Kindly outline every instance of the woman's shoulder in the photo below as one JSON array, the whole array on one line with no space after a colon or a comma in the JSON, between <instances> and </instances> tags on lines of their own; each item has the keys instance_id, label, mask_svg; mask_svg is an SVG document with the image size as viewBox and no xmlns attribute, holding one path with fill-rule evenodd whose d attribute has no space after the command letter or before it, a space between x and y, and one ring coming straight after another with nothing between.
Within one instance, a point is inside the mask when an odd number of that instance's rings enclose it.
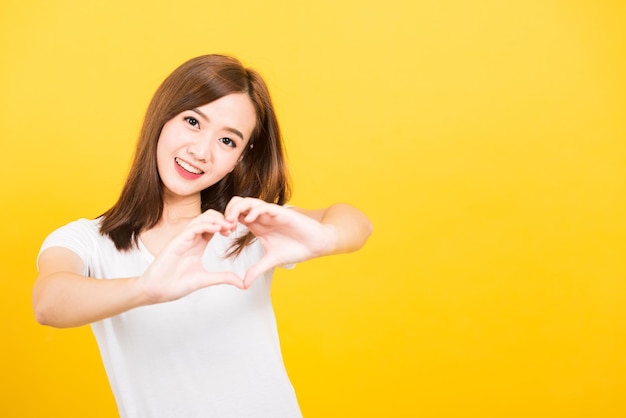
<instances>
[{"instance_id":1,"label":"woman's shoulder","mask_svg":"<svg viewBox=\"0 0 626 418\"><path fill-rule=\"evenodd\" d=\"M41 251L46 248L54 246L59 246L68 247L74 249L78 247L89 247L99 241L108 239L100 234L99 228L100 224L100 219L92 219L80 218L59 227L53 231L47 236L42 245Z\"/></svg>"},{"instance_id":2,"label":"woman's shoulder","mask_svg":"<svg viewBox=\"0 0 626 418\"><path fill-rule=\"evenodd\" d=\"M101 220L100 218L92 219L80 218L73 221L71 221L59 227L51 233L54 234L75 234L75 233L92 235L93 234L99 234Z\"/></svg>"}]
</instances>

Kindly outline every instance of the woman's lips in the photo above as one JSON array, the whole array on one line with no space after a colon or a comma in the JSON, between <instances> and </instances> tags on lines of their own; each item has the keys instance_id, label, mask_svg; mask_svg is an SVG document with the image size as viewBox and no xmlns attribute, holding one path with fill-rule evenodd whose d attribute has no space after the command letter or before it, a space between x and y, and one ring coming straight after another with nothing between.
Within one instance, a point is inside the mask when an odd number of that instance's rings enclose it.
<instances>
[{"instance_id":1,"label":"woman's lips","mask_svg":"<svg viewBox=\"0 0 626 418\"><path fill-rule=\"evenodd\" d=\"M187 179L196 179L202 176L204 172L198 168L181 159L176 156L175 160L175 167L178 173L183 177Z\"/></svg>"}]
</instances>

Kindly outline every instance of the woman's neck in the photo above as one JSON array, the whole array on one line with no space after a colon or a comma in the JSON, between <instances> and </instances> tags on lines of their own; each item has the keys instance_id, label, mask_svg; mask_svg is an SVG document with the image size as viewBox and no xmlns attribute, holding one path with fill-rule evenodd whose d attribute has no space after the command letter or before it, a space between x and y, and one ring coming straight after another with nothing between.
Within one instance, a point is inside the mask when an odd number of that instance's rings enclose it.
<instances>
[{"instance_id":1,"label":"woman's neck","mask_svg":"<svg viewBox=\"0 0 626 418\"><path fill-rule=\"evenodd\" d=\"M188 221L198 216L201 212L201 200L199 195L196 197L192 197L185 199L178 199L174 200L170 199L166 199L164 202L163 212L161 218L161 223L170 224L176 224L182 221Z\"/></svg>"},{"instance_id":2,"label":"woman's neck","mask_svg":"<svg viewBox=\"0 0 626 418\"><path fill-rule=\"evenodd\" d=\"M149 252L156 257L169 242L179 233L183 230L190 221L201 213L201 202L198 195L198 199L187 199L165 200L162 216L158 223L153 227L140 233L140 239Z\"/></svg>"}]
</instances>

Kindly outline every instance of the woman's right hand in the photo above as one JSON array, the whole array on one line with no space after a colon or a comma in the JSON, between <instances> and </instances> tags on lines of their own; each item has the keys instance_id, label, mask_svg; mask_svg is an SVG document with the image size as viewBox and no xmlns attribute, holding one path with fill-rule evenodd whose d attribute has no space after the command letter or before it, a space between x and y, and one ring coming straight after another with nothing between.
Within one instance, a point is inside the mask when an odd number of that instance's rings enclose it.
<instances>
[{"instance_id":1,"label":"woman's right hand","mask_svg":"<svg viewBox=\"0 0 626 418\"><path fill-rule=\"evenodd\" d=\"M227 235L235 229L236 223L227 221L221 213L213 210L208 210L197 217L188 224L182 232L169 242L139 279L139 283L149 302L154 303L164 302L177 299L207 286L219 284L230 284L240 288L244 288L242 278L232 272L209 272L203 267L202 256L209 242L216 233Z\"/></svg>"},{"instance_id":2,"label":"woman's right hand","mask_svg":"<svg viewBox=\"0 0 626 418\"><path fill-rule=\"evenodd\" d=\"M235 227L233 223L225 220L221 213L213 211L207 211L190 222L183 231L168 243L141 277L117 278L113 280L104 280L83 276L83 261L76 253L64 247L51 247L43 251L39 258L39 273L33 288L33 308L37 321L42 324L61 328L81 326L120 314L136 307L178 299L194 291L211 285L225 283L244 288L243 280L231 272L207 272L202 265L202 254L215 233L229 234Z\"/></svg>"}]
</instances>

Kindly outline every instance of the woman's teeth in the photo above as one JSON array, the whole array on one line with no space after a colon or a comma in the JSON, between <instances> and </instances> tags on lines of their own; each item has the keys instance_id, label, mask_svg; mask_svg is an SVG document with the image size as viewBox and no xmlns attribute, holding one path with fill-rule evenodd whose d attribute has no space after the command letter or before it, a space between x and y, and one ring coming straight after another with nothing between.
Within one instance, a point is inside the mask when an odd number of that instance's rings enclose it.
<instances>
[{"instance_id":1,"label":"woman's teeth","mask_svg":"<svg viewBox=\"0 0 626 418\"><path fill-rule=\"evenodd\" d=\"M182 168L187 171L194 174L203 174L203 171L178 158L175 158L175 162Z\"/></svg>"}]
</instances>

